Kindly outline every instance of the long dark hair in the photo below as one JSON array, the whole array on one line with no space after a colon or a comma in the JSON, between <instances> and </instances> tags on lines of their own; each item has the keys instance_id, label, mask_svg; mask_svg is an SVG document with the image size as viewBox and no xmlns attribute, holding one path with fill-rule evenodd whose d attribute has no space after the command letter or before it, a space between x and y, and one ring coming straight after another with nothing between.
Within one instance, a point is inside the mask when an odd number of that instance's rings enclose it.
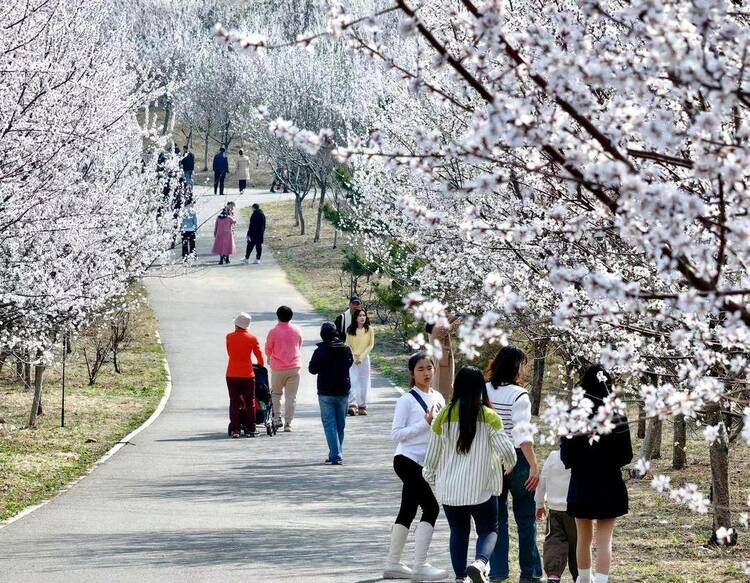
<instances>
[{"instance_id":1,"label":"long dark hair","mask_svg":"<svg viewBox=\"0 0 750 583\"><path fill-rule=\"evenodd\" d=\"M526 355L520 348L513 346L502 347L486 370L486 377L494 387L511 384L515 383L521 368L528 360Z\"/></svg>"},{"instance_id":2,"label":"long dark hair","mask_svg":"<svg viewBox=\"0 0 750 583\"><path fill-rule=\"evenodd\" d=\"M365 331L369 331L370 325L369 317L364 309L359 309L354 312L350 326L347 329L347 333L350 335L356 335L358 325L357 321L360 313L364 313L366 317L364 328Z\"/></svg>"},{"instance_id":3,"label":"long dark hair","mask_svg":"<svg viewBox=\"0 0 750 583\"><path fill-rule=\"evenodd\" d=\"M453 395L446 416L450 421L453 408L458 404L459 434L456 449L459 454L468 454L476 434L478 419L484 419L484 411L483 406L491 407L486 390L484 374L477 368L472 366L461 367L456 375L453 387Z\"/></svg>"},{"instance_id":4,"label":"long dark hair","mask_svg":"<svg viewBox=\"0 0 750 583\"><path fill-rule=\"evenodd\" d=\"M589 367L582 376L580 384L584 391L586 397L590 399L594 404L594 413L604 404L604 400L608 395L612 393L612 377L601 364L596 364ZM603 380L600 380L600 372L603 376Z\"/></svg>"},{"instance_id":5,"label":"long dark hair","mask_svg":"<svg viewBox=\"0 0 750 583\"><path fill-rule=\"evenodd\" d=\"M408 368L410 375L410 382L412 386L415 384L414 374L413 374L416 367L422 360L428 360L435 366L434 360L425 351L421 351L411 355L408 361Z\"/></svg>"}]
</instances>

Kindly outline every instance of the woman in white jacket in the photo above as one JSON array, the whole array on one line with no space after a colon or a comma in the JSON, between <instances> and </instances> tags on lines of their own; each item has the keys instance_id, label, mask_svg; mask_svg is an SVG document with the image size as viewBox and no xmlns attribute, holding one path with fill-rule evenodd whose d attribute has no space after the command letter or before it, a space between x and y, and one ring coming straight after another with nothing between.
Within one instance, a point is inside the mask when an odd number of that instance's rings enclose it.
<instances>
[{"instance_id":1,"label":"woman in white jacket","mask_svg":"<svg viewBox=\"0 0 750 583\"><path fill-rule=\"evenodd\" d=\"M503 466L508 473L516 463L516 453L512 441L505 435L501 418L493 409L486 394L484 376L477 367L464 367L456 374L451 403L438 414L432 424L430 441L424 464L424 475L428 482L436 485L436 496L441 503L450 526L450 555L457 582L463 582L467 576L475 583L484 583L488 581L489 561L497 541L498 517L498 498L503 488ZM467 568L467 560L471 523L472 518L478 534L475 559Z\"/></svg>"},{"instance_id":2,"label":"woman in white jacket","mask_svg":"<svg viewBox=\"0 0 750 583\"><path fill-rule=\"evenodd\" d=\"M396 445L394 460L394 470L403 483L400 509L391 533L390 548L383 575L384 579L411 579L415 581L439 581L445 579L446 571L433 567L427 563L427 556L439 510L439 506L431 488L422 475L422 468L429 440L431 422L445 403L443 397L431 387L435 372L434 362L426 353L416 353L409 358L408 367L410 372L412 388L399 399L396 405L392 427L392 437ZM413 568L408 567L400 561L410 526L421 506L422 515L415 532L415 558Z\"/></svg>"},{"instance_id":3,"label":"woman in white jacket","mask_svg":"<svg viewBox=\"0 0 750 583\"><path fill-rule=\"evenodd\" d=\"M242 195L247 187L247 184L250 178L250 161L241 148L239 151L239 156L237 160L237 166L236 171L239 184L239 191Z\"/></svg>"}]
</instances>

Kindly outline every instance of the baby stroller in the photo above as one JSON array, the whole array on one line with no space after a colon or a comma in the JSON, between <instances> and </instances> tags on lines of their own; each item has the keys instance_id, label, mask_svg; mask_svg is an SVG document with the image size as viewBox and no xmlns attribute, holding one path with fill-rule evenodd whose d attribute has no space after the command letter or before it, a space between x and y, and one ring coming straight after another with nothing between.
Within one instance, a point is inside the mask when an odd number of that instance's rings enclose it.
<instances>
[{"instance_id":1,"label":"baby stroller","mask_svg":"<svg viewBox=\"0 0 750 583\"><path fill-rule=\"evenodd\" d=\"M273 424L273 408L269 383L268 370L264 367L253 363L253 368L255 375L255 395L254 410L256 426L256 432L259 426L264 426L268 436L273 436L277 434L277 429ZM242 433L247 436L250 433L248 428L249 424L247 416L249 414L247 404L243 404L240 410L241 418L240 424ZM228 426L228 434L231 438L231 430Z\"/></svg>"}]
</instances>

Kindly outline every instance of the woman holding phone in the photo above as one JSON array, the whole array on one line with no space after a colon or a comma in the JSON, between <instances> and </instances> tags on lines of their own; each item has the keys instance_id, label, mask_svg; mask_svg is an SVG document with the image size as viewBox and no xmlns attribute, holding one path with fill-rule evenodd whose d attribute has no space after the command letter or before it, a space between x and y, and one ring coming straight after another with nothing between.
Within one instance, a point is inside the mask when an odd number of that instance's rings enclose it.
<instances>
[{"instance_id":1,"label":"woman holding phone","mask_svg":"<svg viewBox=\"0 0 750 583\"><path fill-rule=\"evenodd\" d=\"M429 441L432 421L445 404L443 396L431 387L435 374L435 367L432 358L425 353L420 352L411 356L408 362L412 388L397 401L392 428L392 437L396 445L394 460L394 470L403 483L400 509L391 533L390 549L383 575L384 579L412 579L416 581L441 581L447 576L446 571L433 567L427 563L427 556L439 510L439 506L430 486L423 477L423 465ZM422 514L415 532L415 560L412 568L407 567L401 559L409 529L420 507Z\"/></svg>"}]
</instances>

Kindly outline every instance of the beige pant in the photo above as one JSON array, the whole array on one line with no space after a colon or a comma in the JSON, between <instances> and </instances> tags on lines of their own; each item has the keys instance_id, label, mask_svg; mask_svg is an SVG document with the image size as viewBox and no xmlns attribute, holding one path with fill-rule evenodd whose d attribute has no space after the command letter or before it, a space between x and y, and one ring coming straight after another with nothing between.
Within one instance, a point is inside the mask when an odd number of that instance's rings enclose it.
<instances>
[{"instance_id":1,"label":"beige pant","mask_svg":"<svg viewBox=\"0 0 750 583\"><path fill-rule=\"evenodd\" d=\"M284 418L286 423L290 424L294 416L296 404L296 398L298 390L300 378L300 368L280 370L272 370L271 377L271 386L272 400L274 411L274 415L276 419L281 419L281 397L285 392L285 397Z\"/></svg>"}]
</instances>

